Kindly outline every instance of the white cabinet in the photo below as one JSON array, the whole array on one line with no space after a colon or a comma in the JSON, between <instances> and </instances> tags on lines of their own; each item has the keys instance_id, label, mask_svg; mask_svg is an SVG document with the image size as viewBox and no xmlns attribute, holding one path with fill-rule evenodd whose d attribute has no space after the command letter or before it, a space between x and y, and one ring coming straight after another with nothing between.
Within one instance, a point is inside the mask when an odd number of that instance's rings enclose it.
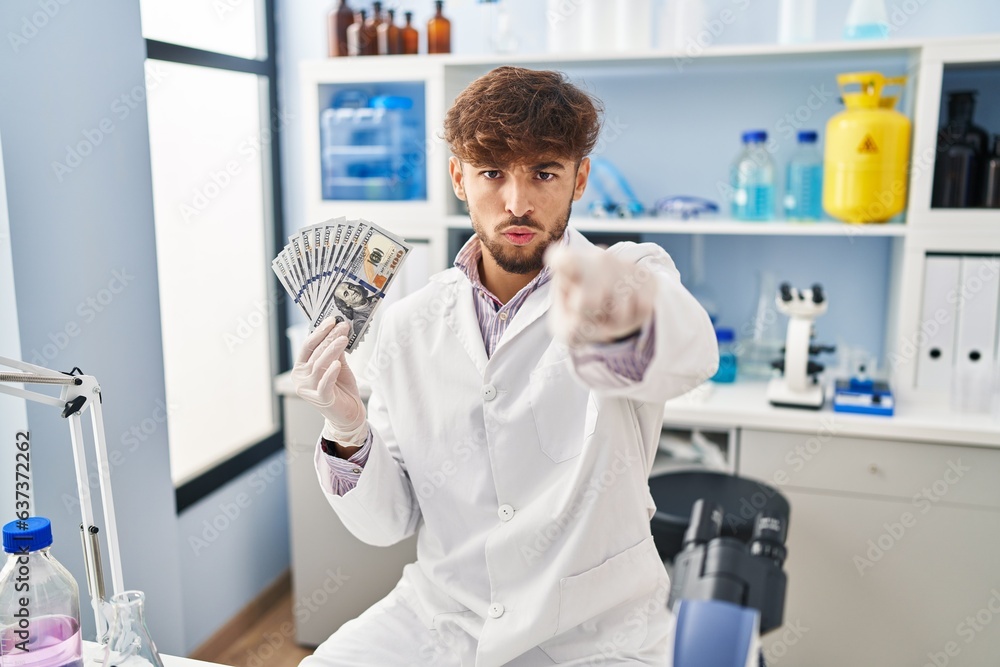
<instances>
[{"instance_id":1,"label":"white cabinet","mask_svg":"<svg viewBox=\"0 0 1000 667\"><path fill-rule=\"evenodd\" d=\"M996 663L1000 650L1000 500L1000 450L995 449L830 436L822 440L812 434L742 429L740 474L776 484L792 505L786 571L789 576L784 628L764 638L769 664L809 667L949 665L953 667L980 667Z\"/></svg>"},{"instance_id":2,"label":"white cabinet","mask_svg":"<svg viewBox=\"0 0 1000 667\"><path fill-rule=\"evenodd\" d=\"M370 546L358 540L344 526L323 495L318 482L313 460L317 439L323 427L323 418L310 406L294 395L284 395L287 466L289 499L293 597L292 601L296 627L296 642L305 645L317 646L345 622L357 616L388 593L398 583L404 565L416 560L415 536L387 548Z\"/></svg>"}]
</instances>

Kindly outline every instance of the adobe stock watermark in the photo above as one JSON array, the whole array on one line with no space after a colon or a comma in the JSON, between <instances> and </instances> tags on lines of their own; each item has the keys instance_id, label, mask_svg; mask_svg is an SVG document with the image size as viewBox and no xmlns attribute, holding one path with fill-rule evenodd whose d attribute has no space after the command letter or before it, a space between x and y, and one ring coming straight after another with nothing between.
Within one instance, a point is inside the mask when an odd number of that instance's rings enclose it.
<instances>
[{"instance_id":1,"label":"adobe stock watermark","mask_svg":"<svg viewBox=\"0 0 1000 667\"><path fill-rule=\"evenodd\" d=\"M635 465L640 463L640 459L633 449L625 451L619 450L605 468L594 474L582 491L575 498L569 508L554 519L538 529L530 543L521 543L520 551L525 563L529 565L536 561L558 541L570 527L588 508L596 503L603 493L612 487Z\"/></svg>"},{"instance_id":2,"label":"adobe stock watermark","mask_svg":"<svg viewBox=\"0 0 1000 667\"><path fill-rule=\"evenodd\" d=\"M954 320L957 313L957 307L947 310L942 307L929 314L921 321L916 332L900 339L897 350L889 355L889 364L894 370L902 364L913 360L924 346L944 327L954 326ZM973 302L987 284L991 283L997 272L994 264L985 261L958 287L949 291L946 297L946 302L956 306L961 306Z\"/></svg>"},{"instance_id":3,"label":"adobe stock watermark","mask_svg":"<svg viewBox=\"0 0 1000 667\"><path fill-rule=\"evenodd\" d=\"M383 344L377 355L372 355L362 372L366 382L373 384L383 372L393 367L393 364L417 342L416 335L428 328L433 323L438 322L445 313L453 307L456 301L455 291L443 289L420 310L410 317L406 327L400 328L397 335L383 340Z\"/></svg>"},{"instance_id":4,"label":"adobe stock watermark","mask_svg":"<svg viewBox=\"0 0 1000 667\"><path fill-rule=\"evenodd\" d=\"M85 159L92 155L119 126L137 111L141 114L145 107L148 91L154 90L166 79L167 75L156 61L150 60L145 73L145 85L137 85L112 100L109 110L110 114L100 119L90 127L84 128L81 132L81 138L70 144L66 144L64 157L60 160L53 160L51 166L54 174L60 183L84 163Z\"/></svg>"},{"instance_id":5,"label":"adobe stock watermark","mask_svg":"<svg viewBox=\"0 0 1000 667\"><path fill-rule=\"evenodd\" d=\"M208 210L213 202L217 200L228 188L242 176L247 174L258 179L262 176L260 170L252 169L254 161L273 145L275 134L295 120L295 116L280 109L275 109L273 119L270 124L261 128L257 133L249 135L238 144L234 156L215 168L210 169L203 183L195 188L190 198L183 201L178 205L178 210L184 223L190 223Z\"/></svg>"},{"instance_id":6,"label":"adobe stock watermark","mask_svg":"<svg viewBox=\"0 0 1000 667\"><path fill-rule=\"evenodd\" d=\"M60 12L63 6L68 5L72 0L39 0L37 3L38 9L30 14L23 16L16 32L8 31L7 36L9 44L15 54L37 36Z\"/></svg>"},{"instance_id":7,"label":"adobe stock watermark","mask_svg":"<svg viewBox=\"0 0 1000 667\"><path fill-rule=\"evenodd\" d=\"M736 23L742 13L746 11L751 5L751 0L730 0L730 6L721 9L715 16L704 21L701 30L695 35L687 38L682 48L683 56L674 57L674 62L677 70L681 71L714 44L727 31L728 27Z\"/></svg>"},{"instance_id":8,"label":"adobe stock watermark","mask_svg":"<svg viewBox=\"0 0 1000 667\"><path fill-rule=\"evenodd\" d=\"M78 303L75 311L79 319L70 319L59 329L47 335L49 342L42 345L41 349L33 348L30 353L30 363L41 366L46 366L58 357L61 352L67 348L71 340L81 334L85 326L91 323L110 306L135 278L126 268L111 270L111 278L105 286L92 295L87 297Z\"/></svg>"},{"instance_id":9,"label":"adobe stock watermark","mask_svg":"<svg viewBox=\"0 0 1000 667\"><path fill-rule=\"evenodd\" d=\"M246 4L246 0L213 0L212 4L212 8L216 16L220 21L225 19L230 14L236 11L237 9Z\"/></svg>"},{"instance_id":10,"label":"adobe stock watermark","mask_svg":"<svg viewBox=\"0 0 1000 667\"><path fill-rule=\"evenodd\" d=\"M330 568L325 571L326 576L324 580L311 594L301 597L295 601L292 611L297 623L304 624L308 622L314 613L318 613L340 590L351 577L343 573L339 565L335 570ZM247 667L264 667L270 664L276 654L288 641L292 641L295 633L295 625L289 621L284 621L276 631L264 633L257 646L246 651L243 663Z\"/></svg>"},{"instance_id":11,"label":"adobe stock watermark","mask_svg":"<svg viewBox=\"0 0 1000 667\"><path fill-rule=\"evenodd\" d=\"M901 2L896 2L888 10L888 29L890 34L897 32L907 24L930 0L904 0Z\"/></svg>"},{"instance_id":12,"label":"adobe stock watermark","mask_svg":"<svg viewBox=\"0 0 1000 667\"><path fill-rule=\"evenodd\" d=\"M621 658L621 652L627 650L634 642L634 638L641 633L644 637L648 630L648 626L651 618L655 616L663 616L667 613L667 603L669 599L670 583L669 578L662 578L651 595L643 601L633 606L625 617L624 627L615 631L610 637L597 642L595 647L598 654L583 664L589 667L603 667L609 665L615 665Z\"/></svg>"},{"instance_id":13,"label":"adobe stock watermark","mask_svg":"<svg viewBox=\"0 0 1000 667\"><path fill-rule=\"evenodd\" d=\"M962 464L961 459L955 461L948 460L948 467L939 479L924 487L912 497L912 504L918 510L916 514L909 511L902 512L896 521L883 523L883 532L876 537L867 541L867 548L863 554L855 554L852 559L858 573L862 577L903 539L907 533L918 524L919 516L926 514L946 497L952 487L958 483L972 468Z\"/></svg>"},{"instance_id":14,"label":"adobe stock watermark","mask_svg":"<svg viewBox=\"0 0 1000 667\"><path fill-rule=\"evenodd\" d=\"M971 644L993 621L1000 613L1000 587L994 587L989 591L990 595L983 606L973 615L966 616L955 628L955 634L964 640L965 645ZM927 652L928 661L921 667L946 667L962 652L962 646L956 640L948 640L940 651Z\"/></svg>"},{"instance_id":15,"label":"adobe stock watermark","mask_svg":"<svg viewBox=\"0 0 1000 667\"><path fill-rule=\"evenodd\" d=\"M554 8L550 4L546 12L546 19L549 25L555 26L569 19L575 12L579 10L581 3L585 0L562 0Z\"/></svg>"},{"instance_id":16,"label":"adobe stock watermark","mask_svg":"<svg viewBox=\"0 0 1000 667\"><path fill-rule=\"evenodd\" d=\"M800 620L796 620L790 624L786 624L783 630L778 634L771 635L771 640L768 646L763 650L764 660L767 665L777 665L787 655L790 648L798 644L809 631L808 627L804 626Z\"/></svg>"},{"instance_id":17,"label":"adobe stock watermark","mask_svg":"<svg viewBox=\"0 0 1000 667\"><path fill-rule=\"evenodd\" d=\"M121 434L120 439L121 447L108 448L108 463L109 473L122 466L139 447L150 439L167 421L169 415L176 413L180 406L174 403L166 404L163 400L157 399L154 403L153 409L149 415L130 425L126 431ZM80 501L78 496L63 492L61 499L67 512L72 512L80 507ZM100 474L97 467L88 469L88 485L93 491L100 488Z\"/></svg>"},{"instance_id":18,"label":"adobe stock watermark","mask_svg":"<svg viewBox=\"0 0 1000 667\"><path fill-rule=\"evenodd\" d=\"M749 157L758 167L762 167L780 151L783 141L797 142L797 132L804 127L820 112L838 98L839 92L827 88L825 83L811 85L799 105L776 120L764 146L764 150L750 152ZM732 201L735 191L731 183L719 179L715 184L719 196L725 201Z\"/></svg>"},{"instance_id":19,"label":"adobe stock watermark","mask_svg":"<svg viewBox=\"0 0 1000 667\"><path fill-rule=\"evenodd\" d=\"M274 482L284 478L285 472L289 464L301 455L302 450L295 448L284 450L270 459L266 465L262 465L247 478L247 484L253 495L242 490L230 499L217 504L215 514L209 518L202 520L199 533L188 535L188 544L197 558L243 517L246 511L252 506L254 499L261 496Z\"/></svg>"},{"instance_id":20,"label":"adobe stock watermark","mask_svg":"<svg viewBox=\"0 0 1000 667\"><path fill-rule=\"evenodd\" d=\"M270 319L276 308L284 303L286 293L284 291L272 290L266 300L258 300L254 302L250 311L244 316L239 317L232 331L226 331L223 335L223 340L228 350L232 352L252 338Z\"/></svg>"},{"instance_id":21,"label":"adobe stock watermark","mask_svg":"<svg viewBox=\"0 0 1000 667\"><path fill-rule=\"evenodd\" d=\"M629 127L629 125L623 122L617 115L614 119L605 122L601 130L599 138L592 153L593 156L600 156L604 154L609 147L620 139Z\"/></svg>"}]
</instances>

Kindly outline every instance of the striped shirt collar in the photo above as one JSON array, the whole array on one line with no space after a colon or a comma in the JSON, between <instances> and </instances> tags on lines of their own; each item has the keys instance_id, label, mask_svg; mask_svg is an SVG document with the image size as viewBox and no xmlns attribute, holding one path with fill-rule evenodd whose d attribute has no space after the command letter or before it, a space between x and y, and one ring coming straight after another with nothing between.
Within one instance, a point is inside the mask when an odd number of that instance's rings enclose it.
<instances>
[{"instance_id":1,"label":"striped shirt collar","mask_svg":"<svg viewBox=\"0 0 1000 667\"><path fill-rule=\"evenodd\" d=\"M477 235L473 234L471 238L467 241L457 255L454 264L468 278L474 289L488 297L498 309L503 306L499 299L486 288L481 279L479 271L479 262L482 257L482 247ZM520 303L529 295L551 279L551 271L548 265L544 265L538 275L534 278L510 300ZM569 227L567 227L562 236L554 245L566 246L569 241Z\"/></svg>"}]
</instances>

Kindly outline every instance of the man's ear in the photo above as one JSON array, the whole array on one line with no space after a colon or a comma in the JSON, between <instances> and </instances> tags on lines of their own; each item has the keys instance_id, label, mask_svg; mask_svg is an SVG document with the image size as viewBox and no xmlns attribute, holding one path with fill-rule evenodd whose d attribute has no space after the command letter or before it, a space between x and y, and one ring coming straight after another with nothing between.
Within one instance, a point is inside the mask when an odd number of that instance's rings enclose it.
<instances>
[{"instance_id":1,"label":"man's ear","mask_svg":"<svg viewBox=\"0 0 1000 667\"><path fill-rule=\"evenodd\" d=\"M579 201L584 193L588 180L591 167L591 162L589 157L585 157L581 159L576 171L573 201Z\"/></svg>"},{"instance_id":2,"label":"man's ear","mask_svg":"<svg viewBox=\"0 0 1000 667\"><path fill-rule=\"evenodd\" d=\"M455 195L462 201L467 201L467 198L464 186L464 177L461 160L454 156L449 157L449 171Z\"/></svg>"}]
</instances>

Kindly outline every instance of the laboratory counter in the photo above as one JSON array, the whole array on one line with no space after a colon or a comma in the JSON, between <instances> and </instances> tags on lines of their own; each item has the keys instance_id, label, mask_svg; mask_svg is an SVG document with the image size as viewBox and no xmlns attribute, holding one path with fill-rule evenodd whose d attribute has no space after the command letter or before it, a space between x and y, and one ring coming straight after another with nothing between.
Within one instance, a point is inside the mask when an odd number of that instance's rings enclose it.
<instances>
[{"instance_id":1,"label":"laboratory counter","mask_svg":"<svg viewBox=\"0 0 1000 667\"><path fill-rule=\"evenodd\" d=\"M891 417L833 412L829 399L821 410L774 407L768 403L766 396L766 382L741 382L722 384L706 382L688 393L667 402L664 417L664 426L686 428L695 427L719 430L738 428L752 428L795 433L828 433L845 436L933 443L955 443L1000 448L1000 423L987 414L963 414L952 411L945 400L897 399L895 414ZM279 395L295 395L289 372L276 377L275 387ZM362 398L367 400L371 388L359 382Z\"/></svg>"},{"instance_id":2,"label":"laboratory counter","mask_svg":"<svg viewBox=\"0 0 1000 667\"><path fill-rule=\"evenodd\" d=\"M829 400L821 410L813 410L771 406L766 399L766 382L738 382L730 384L705 383L688 393L667 402L663 424L668 427L694 427L718 429L745 428L794 433L820 433L848 437L883 439L944 444L955 443L1000 448L1000 423L987 414L962 414L951 410L946 401L933 402L897 398L894 415L890 417L834 412Z\"/></svg>"},{"instance_id":3,"label":"laboratory counter","mask_svg":"<svg viewBox=\"0 0 1000 667\"><path fill-rule=\"evenodd\" d=\"M218 664L171 656L160 654L165 667L225 667ZM93 642L83 641L85 662L86 667L95 667L100 665L103 655L102 650L102 646Z\"/></svg>"}]
</instances>

